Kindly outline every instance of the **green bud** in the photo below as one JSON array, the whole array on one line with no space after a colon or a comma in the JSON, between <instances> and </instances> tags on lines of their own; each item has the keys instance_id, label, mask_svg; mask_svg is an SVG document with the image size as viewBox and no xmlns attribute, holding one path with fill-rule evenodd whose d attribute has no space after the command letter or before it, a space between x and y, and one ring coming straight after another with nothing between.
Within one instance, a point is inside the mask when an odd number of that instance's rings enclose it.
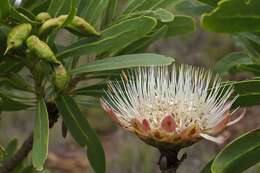
<instances>
[{"instance_id":1,"label":"green bud","mask_svg":"<svg viewBox=\"0 0 260 173\"><path fill-rule=\"evenodd\" d=\"M60 61L57 60L56 57L50 48L46 43L42 41L37 37L33 35L26 40L26 44L29 50L30 51L34 53L35 53L38 58L46 60L52 63L60 64Z\"/></svg>"},{"instance_id":2,"label":"green bud","mask_svg":"<svg viewBox=\"0 0 260 173\"><path fill-rule=\"evenodd\" d=\"M84 35L95 35L99 36L100 34L100 33L96 31L94 27L82 18L77 16L75 16L72 21L68 26L68 30L70 30L78 33Z\"/></svg>"},{"instance_id":3,"label":"green bud","mask_svg":"<svg viewBox=\"0 0 260 173\"><path fill-rule=\"evenodd\" d=\"M63 24L62 20L57 18L52 18L44 22L42 26L40 27L39 31L39 35L46 35L52 31L53 30L59 27Z\"/></svg>"},{"instance_id":4,"label":"green bud","mask_svg":"<svg viewBox=\"0 0 260 173\"><path fill-rule=\"evenodd\" d=\"M94 27L92 26L86 21L84 19L77 16L75 16L71 22L71 23L64 27L67 29L73 33L74 33L86 36L91 35L95 35L99 36L100 34L100 33L96 31ZM39 35L45 35L49 33L53 30L62 26L68 17L68 15L61 15L60 17L54 18L49 19L43 23L39 30Z\"/></svg>"},{"instance_id":5,"label":"green bud","mask_svg":"<svg viewBox=\"0 0 260 173\"><path fill-rule=\"evenodd\" d=\"M39 13L36 17L35 20L40 22L43 23L51 18L52 17L48 14L50 13L44 12Z\"/></svg>"},{"instance_id":6,"label":"green bud","mask_svg":"<svg viewBox=\"0 0 260 173\"><path fill-rule=\"evenodd\" d=\"M62 90L64 90L66 87L69 77L67 72L65 68L62 64L59 65L54 68L53 82L57 89Z\"/></svg>"},{"instance_id":7,"label":"green bud","mask_svg":"<svg viewBox=\"0 0 260 173\"><path fill-rule=\"evenodd\" d=\"M8 33L7 42L7 48L5 52L5 55L10 49L17 48L21 47L23 43L29 36L31 32L32 28L33 27L29 24L21 24L12 28L10 32Z\"/></svg>"}]
</instances>

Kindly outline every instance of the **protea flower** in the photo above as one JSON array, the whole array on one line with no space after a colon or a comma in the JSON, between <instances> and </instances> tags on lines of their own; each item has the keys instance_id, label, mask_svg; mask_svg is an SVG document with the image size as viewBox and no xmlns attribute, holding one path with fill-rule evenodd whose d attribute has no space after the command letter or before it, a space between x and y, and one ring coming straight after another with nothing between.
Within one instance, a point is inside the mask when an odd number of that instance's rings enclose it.
<instances>
[{"instance_id":1,"label":"protea flower","mask_svg":"<svg viewBox=\"0 0 260 173\"><path fill-rule=\"evenodd\" d=\"M230 117L234 113L230 111L232 105L238 96L232 96L233 90L232 86L224 89L221 85L221 78L202 68L193 67L188 65L180 65L180 68L174 65L170 67L166 66L158 67L141 67L136 69L130 70L122 75L121 81L113 82L111 81L106 92L106 96L101 99L102 108L110 115L112 119L126 130L136 134L145 142L158 148L168 148L170 149L186 147L203 138L219 143L223 142L223 137L217 136L226 127L231 125L239 121L243 117L244 113L236 119Z\"/></svg>"}]
</instances>

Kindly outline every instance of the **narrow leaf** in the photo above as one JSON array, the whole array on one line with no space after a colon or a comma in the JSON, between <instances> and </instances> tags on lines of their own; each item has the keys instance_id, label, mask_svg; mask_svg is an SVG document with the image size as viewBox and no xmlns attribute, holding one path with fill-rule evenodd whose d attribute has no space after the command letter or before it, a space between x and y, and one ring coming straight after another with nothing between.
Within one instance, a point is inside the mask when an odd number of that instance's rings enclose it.
<instances>
[{"instance_id":1,"label":"narrow leaf","mask_svg":"<svg viewBox=\"0 0 260 173\"><path fill-rule=\"evenodd\" d=\"M77 143L83 147L87 145L87 152L88 158L92 166L96 173L105 173L105 156L103 148L100 142L96 133L89 124L84 115L80 110L78 106L73 99L69 96L60 95L56 100L55 102L66 126Z\"/></svg>"},{"instance_id":2,"label":"narrow leaf","mask_svg":"<svg viewBox=\"0 0 260 173\"><path fill-rule=\"evenodd\" d=\"M3 18L7 17L9 15L10 11L10 5L9 0L1 0L0 13L0 19Z\"/></svg>"},{"instance_id":3,"label":"narrow leaf","mask_svg":"<svg viewBox=\"0 0 260 173\"><path fill-rule=\"evenodd\" d=\"M86 14L84 16L85 19L93 25L95 25L98 21L99 18L104 11L107 6L109 2L109 0L88 0L90 1L88 5L86 10Z\"/></svg>"},{"instance_id":4,"label":"narrow leaf","mask_svg":"<svg viewBox=\"0 0 260 173\"><path fill-rule=\"evenodd\" d=\"M105 27L110 25L114 19L115 18L118 7L118 0L109 0L109 3L106 9L103 21L102 22L102 28L106 28Z\"/></svg>"},{"instance_id":5,"label":"narrow leaf","mask_svg":"<svg viewBox=\"0 0 260 173\"><path fill-rule=\"evenodd\" d=\"M67 18L64 22L62 26L61 27L68 25L70 22L71 24L71 22L75 16L77 12L77 0L70 0L71 4L70 2L70 9L69 14Z\"/></svg>"},{"instance_id":6,"label":"narrow leaf","mask_svg":"<svg viewBox=\"0 0 260 173\"><path fill-rule=\"evenodd\" d=\"M260 161L260 130L258 129L259 130L254 130L241 136L230 143L217 155L215 160L213 162L211 168L212 172L217 173L239 173L254 165Z\"/></svg>"},{"instance_id":7,"label":"narrow leaf","mask_svg":"<svg viewBox=\"0 0 260 173\"><path fill-rule=\"evenodd\" d=\"M49 121L47 108L43 98L39 98L38 100L35 121L34 135L33 140L32 159L33 166L39 171L42 170L46 159L47 159L49 138Z\"/></svg>"},{"instance_id":8,"label":"narrow leaf","mask_svg":"<svg viewBox=\"0 0 260 173\"><path fill-rule=\"evenodd\" d=\"M134 42L130 45L125 48L118 53L117 54L117 55L121 55L137 53L143 52L154 42L159 39L164 37L166 34L168 30L168 29L167 25L163 25L163 26L159 28L152 33L147 35L140 39Z\"/></svg>"},{"instance_id":9,"label":"narrow leaf","mask_svg":"<svg viewBox=\"0 0 260 173\"><path fill-rule=\"evenodd\" d=\"M196 31L195 30L195 23L192 17L183 15L177 15L173 18L175 19L171 22L165 24L168 26L168 32L166 33L166 37L173 37L184 34L185 34Z\"/></svg>"},{"instance_id":10,"label":"narrow leaf","mask_svg":"<svg viewBox=\"0 0 260 173\"><path fill-rule=\"evenodd\" d=\"M16 100L7 95L5 92L1 91L0 92L0 110L5 111L15 111L22 110L26 109L30 107L31 106L26 104L26 103L19 101Z\"/></svg>"},{"instance_id":11,"label":"narrow leaf","mask_svg":"<svg viewBox=\"0 0 260 173\"><path fill-rule=\"evenodd\" d=\"M218 72L219 73L224 75L228 75L231 68L237 65L242 64L248 64L253 62L251 60L246 53L242 52L234 52L225 56L218 61L215 66L214 71Z\"/></svg>"},{"instance_id":12,"label":"narrow leaf","mask_svg":"<svg viewBox=\"0 0 260 173\"><path fill-rule=\"evenodd\" d=\"M234 94L238 95L238 97L232 106L234 108L241 107L245 107L259 105L260 103L260 80L257 78L256 78L252 80L236 81L232 81L227 83L223 83L222 87L224 87L224 90L231 86L231 84L234 88Z\"/></svg>"},{"instance_id":13,"label":"narrow leaf","mask_svg":"<svg viewBox=\"0 0 260 173\"><path fill-rule=\"evenodd\" d=\"M223 1L219 1L217 8L215 9L210 13L204 14L201 18L201 22L203 27L208 30L210 31L219 32L229 33L242 32L249 32L260 31L260 1L256 0L249 0L251 1L243 0L227 0Z\"/></svg>"},{"instance_id":14,"label":"narrow leaf","mask_svg":"<svg viewBox=\"0 0 260 173\"><path fill-rule=\"evenodd\" d=\"M24 14L18 11L13 7L11 7L10 12L10 17L17 21L17 22L22 23L29 23L33 25L37 24L39 23L35 21L30 19L31 18L25 15L27 14Z\"/></svg>"},{"instance_id":15,"label":"narrow leaf","mask_svg":"<svg viewBox=\"0 0 260 173\"><path fill-rule=\"evenodd\" d=\"M88 64L82 65L72 70L72 74L80 74L85 73L96 72L112 70L128 68L144 66L161 65L167 65L171 64L174 60L173 58L167 57L161 55L153 54L134 54L130 55L124 55L115 57L107 58L102 60L98 60Z\"/></svg>"},{"instance_id":16,"label":"narrow leaf","mask_svg":"<svg viewBox=\"0 0 260 173\"><path fill-rule=\"evenodd\" d=\"M58 16L63 6L63 4L67 1L65 0L52 0L50 4L47 12L53 17L54 17Z\"/></svg>"},{"instance_id":17,"label":"narrow leaf","mask_svg":"<svg viewBox=\"0 0 260 173\"><path fill-rule=\"evenodd\" d=\"M206 4L196 1L188 1L184 0L186 1L181 0L180 2L175 5L175 8L179 13L184 14L195 16L199 16L206 12L210 12L212 9L212 7Z\"/></svg>"},{"instance_id":18,"label":"narrow leaf","mask_svg":"<svg viewBox=\"0 0 260 173\"><path fill-rule=\"evenodd\" d=\"M126 9L125 8L124 14L132 13L137 11L150 10L158 8L162 8L172 4L178 2L178 0L133 0L129 2Z\"/></svg>"},{"instance_id":19,"label":"narrow leaf","mask_svg":"<svg viewBox=\"0 0 260 173\"><path fill-rule=\"evenodd\" d=\"M120 48L125 47L138 39L148 33L156 26L157 22L154 18L150 17L142 16L143 17L134 18L123 21L117 24L113 25L102 32L102 36L99 38L93 41L89 41L89 39L84 39L88 41L87 42L86 44L80 44L77 42L68 47L67 47L62 51L58 53L57 57L60 58L64 58L72 56L78 56L93 53L102 53L102 52ZM80 43L84 42L84 40L79 40Z\"/></svg>"},{"instance_id":20,"label":"narrow leaf","mask_svg":"<svg viewBox=\"0 0 260 173\"><path fill-rule=\"evenodd\" d=\"M174 20L174 16L170 11L160 8L156 10L155 9L154 14L159 17L161 22L163 22L167 23L168 22L172 22Z\"/></svg>"}]
</instances>

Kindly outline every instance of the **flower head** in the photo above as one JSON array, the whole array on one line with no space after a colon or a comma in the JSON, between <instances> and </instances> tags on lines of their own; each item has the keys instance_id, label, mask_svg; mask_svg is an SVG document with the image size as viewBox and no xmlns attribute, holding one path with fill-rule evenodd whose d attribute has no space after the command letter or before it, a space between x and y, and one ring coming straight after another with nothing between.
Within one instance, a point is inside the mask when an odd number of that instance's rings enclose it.
<instances>
[{"instance_id":1,"label":"flower head","mask_svg":"<svg viewBox=\"0 0 260 173\"><path fill-rule=\"evenodd\" d=\"M158 147L166 144L186 146L191 144L202 138L204 138L219 143L223 142L222 138L213 136L218 134L226 127L240 120L242 116L232 121L230 119L231 114L230 109L237 96L230 99L233 92L233 87L225 88L221 87L221 78L202 68L194 67L187 65L182 65L179 67L174 66L150 67L144 67L130 70L126 73L123 73L121 81L114 82L110 82L106 92L106 96L101 99L102 106L112 118L116 122L125 129L136 134L147 143Z\"/></svg>"}]
</instances>

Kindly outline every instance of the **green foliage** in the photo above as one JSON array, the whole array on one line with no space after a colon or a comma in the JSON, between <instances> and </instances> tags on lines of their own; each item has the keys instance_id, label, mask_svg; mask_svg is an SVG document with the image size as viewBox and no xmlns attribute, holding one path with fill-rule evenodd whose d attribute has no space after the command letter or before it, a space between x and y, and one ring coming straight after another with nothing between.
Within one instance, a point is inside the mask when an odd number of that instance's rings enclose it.
<instances>
[{"instance_id":1,"label":"green foliage","mask_svg":"<svg viewBox=\"0 0 260 173\"><path fill-rule=\"evenodd\" d=\"M207 14L202 15L201 19L202 25L205 28L211 31L218 32L224 32L228 33L243 32L250 31L248 32L260 31L260 2L257 0L252 0L248 1L244 0L226 0L224 1L220 1L220 2L216 8L211 12Z\"/></svg>"},{"instance_id":2,"label":"green foliage","mask_svg":"<svg viewBox=\"0 0 260 173\"><path fill-rule=\"evenodd\" d=\"M70 131L72 135L79 145L83 147L87 145L87 152L88 158L94 170L98 173L105 173L105 155L101 144L95 132L91 127L88 122L85 118L83 113L81 113L81 112L74 100L69 96L60 95L55 101L58 108L63 118L63 120L66 126Z\"/></svg>"},{"instance_id":3,"label":"green foliage","mask_svg":"<svg viewBox=\"0 0 260 173\"><path fill-rule=\"evenodd\" d=\"M206 4L201 3L198 1L196 1L180 0L176 5L175 7L178 12L190 15L198 16L202 14L203 13L208 12L213 9L212 8L212 7Z\"/></svg>"},{"instance_id":4,"label":"green foliage","mask_svg":"<svg viewBox=\"0 0 260 173\"><path fill-rule=\"evenodd\" d=\"M225 56L219 60L215 66L214 70L220 74L224 75L228 75L228 74L233 72L232 69L232 68L236 68L236 67L241 65L242 64L248 64L252 63L252 61L249 57L245 52L234 52Z\"/></svg>"},{"instance_id":5,"label":"green foliage","mask_svg":"<svg viewBox=\"0 0 260 173\"><path fill-rule=\"evenodd\" d=\"M254 165L260 161L260 154L259 156L260 148L260 130L254 130L252 131L247 133L239 137L230 143L217 155L215 159L211 162L203 169L201 173L239 173Z\"/></svg>"},{"instance_id":6,"label":"green foliage","mask_svg":"<svg viewBox=\"0 0 260 173\"><path fill-rule=\"evenodd\" d=\"M98 60L92 63L82 65L72 70L71 73L76 75L84 73L99 72L113 70L122 69L140 66L164 65L168 65L173 62L173 58L165 57L160 55L152 54L133 54L131 55L124 55L116 57L113 57L101 60Z\"/></svg>"},{"instance_id":7,"label":"green foliage","mask_svg":"<svg viewBox=\"0 0 260 173\"><path fill-rule=\"evenodd\" d=\"M35 125L33 141L32 158L33 166L39 171L43 170L43 166L45 162L46 158L47 160L49 137L49 124L48 113L46 105L43 98L40 98L38 99L37 108L35 120Z\"/></svg>"},{"instance_id":8,"label":"green foliage","mask_svg":"<svg viewBox=\"0 0 260 173\"><path fill-rule=\"evenodd\" d=\"M148 33L152 31L152 29L156 26L157 22L155 19L150 17L145 16L143 17L134 18L126 20L125 20L117 24L111 26L103 31L101 37L96 39L95 39L86 44L82 44L85 40L87 41L90 39L80 40L78 41L66 48L58 54L58 58L64 58L72 56L77 56L84 55L92 53L100 53L105 52L110 50L114 50L122 48L141 37Z\"/></svg>"},{"instance_id":9,"label":"green foliage","mask_svg":"<svg viewBox=\"0 0 260 173\"><path fill-rule=\"evenodd\" d=\"M1 3L0 17L4 19L4 18L8 16L10 12L10 5L9 0L3 0Z\"/></svg>"},{"instance_id":10,"label":"green foliage","mask_svg":"<svg viewBox=\"0 0 260 173\"><path fill-rule=\"evenodd\" d=\"M260 89L259 91L260 84L259 79L260 71L259 60L260 56L259 27L258 22L259 24L260 5L258 0L220 0L219 2L215 1L200 0L200 1L215 7L211 12L206 13L201 16L201 23L204 28L210 31L228 33L233 34L236 41L244 50L240 52L232 52L220 59L215 67L215 71L216 71L224 75L237 74L243 72L250 73L255 77L250 80L237 81L239 82L234 81L223 84L223 87L233 85L236 94L239 94L237 99L233 105L234 108L252 106L260 104ZM242 172L259 162L260 145L259 136L259 130L255 130L240 137L226 146L216 157L213 162L208 164L201 172L223 173Z\"/></svg>"}]
</instances>

